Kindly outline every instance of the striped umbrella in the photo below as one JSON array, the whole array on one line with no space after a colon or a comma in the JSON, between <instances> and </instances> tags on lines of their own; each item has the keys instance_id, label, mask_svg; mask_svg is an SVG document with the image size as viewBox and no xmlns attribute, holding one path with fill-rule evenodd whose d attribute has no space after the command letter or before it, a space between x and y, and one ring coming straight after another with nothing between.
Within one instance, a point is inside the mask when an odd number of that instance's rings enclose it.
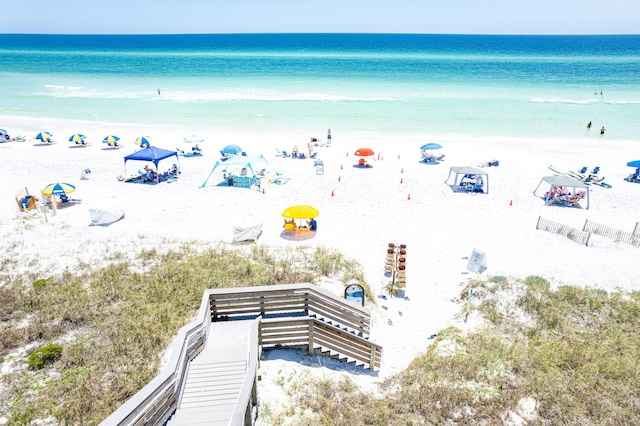
<instances>
[{"instance_id":1,"label":"striped umbrella","mask_svg":"<svg viewBox=\"0 0 640 426\"><path fill-rule=\"evenodd\" d=\"M142 147L146 147L150 146L151 141L152 141L151 137L145 136L141 136L136 139L135 144L140 146Z\"/></svg>"},{"instance_id":2,"label":"striped umbrella","mask_svg":"<svg viewBox=\"0 0 640 426\"><path fill-rule=\"evenodd\" d=\"M37 134L34 138L34 139L44 141L50 141L53 136L53 134L45 131L46 132L41 132Z\"/></svg>"},{"instance_id":3,"label":"striped umbrella","mask_svg":"<svg viewBox=\"0 0 640 426\"><path fill-rule=\"evenodd\" d=\"M69 194L75 191L75 186L67 183L51 183L44 188L40 193L45 196L50 196L57 195L57 196Z\"/></svg>"},{"instance_id":4,"label":"striped umbrella","mask_svg":"<svg viewBox=\"0 0 640 426\"><path fill-rule=\"evenodd\" d=\"M113 135L109 135L105 137L102 142L107 144L110 146L116 145L117 143L120 139L118 136Z\"/></svg>"},{"instance_id":5,"label":"striped umbrella","mask_svg":"<svg viewBox=\"0 0 640 426\"><path fill-rule=\"evenodd\" d=\"M77 133L73 135L69 138L70 143L71 142L79 143L82 142L85 138L86 140L86 136L83 134Z\"/></svg>"}]
</instances>

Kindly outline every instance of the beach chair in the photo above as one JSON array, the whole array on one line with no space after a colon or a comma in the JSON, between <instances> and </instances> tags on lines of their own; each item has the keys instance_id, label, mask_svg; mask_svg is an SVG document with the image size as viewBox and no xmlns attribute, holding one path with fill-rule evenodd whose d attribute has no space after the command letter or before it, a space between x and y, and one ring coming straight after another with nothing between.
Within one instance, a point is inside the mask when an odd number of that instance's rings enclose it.
<instances>
[{"instance_id":1,"label":"beach chair","mask_svg":"<svg viewBox=\"0 0 640 426\"><path fill-rule=\"evenodd\" d=\"M291 155L292 160L293 159L297 159L298 157L299 159L298 154L297 152L293 152Z\"/></svg>"},{"instance_id":2,"label":"beach chair","mask_svg":"<svg viewBox=\"0 0 640 426\"><path fill-rule=\"evenodd\" d=\"M598 174L598 173L600 169L600 167L598 166L596 166L591 173L592 174Z\"/></svg>"},{"instance_id":3,"label":"beach chair","mask_svg":"<svg viewBox=\"0 0 640 426\"><path fill-rule=\"evenodd\" d=\"M18 207L20 212L26 212L31 211L36 209L37 207L38 198L29 194L28 190L26 187L23 189L21 189L15 197Z\"/></svg>"},{"instance_id":4,"label":"beach chair","mask_svg":"<svg viewBox=\"0 0 640 426\"><path fill-rule=\"evenodd\" d=\"M589 167L582 167L579 171L579 173L583 174L587 172L588 168Z\"/></svg>"},{"instance_id":5,"label":"beach chair","mask_svg":"<svg viewBox=\"0 0 640 426\"><path fill-rule=\"evenodd\" d=\"M317 154L317 152L313 152L309 157L309 158L314 159L316 158Z\"/></svg>"}]
</instances>

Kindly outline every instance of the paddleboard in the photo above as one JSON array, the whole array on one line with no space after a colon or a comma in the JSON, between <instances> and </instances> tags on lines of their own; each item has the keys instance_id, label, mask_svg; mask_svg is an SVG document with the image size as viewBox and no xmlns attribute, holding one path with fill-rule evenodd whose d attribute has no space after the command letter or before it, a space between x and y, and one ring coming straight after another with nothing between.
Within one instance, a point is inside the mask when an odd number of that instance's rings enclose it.
<instances>
[{"instance_id":1,"label":"paddleboard","mask_svg":"<svg viewBox=\"0 0 640 426\"><path fill-rule=\"evenodd\" d=\"M558 174L565 176L567 176L567 172L561 169L560 169L553 165L551 165L547 167L552 171Z\"/></svg>"}]
</instances>

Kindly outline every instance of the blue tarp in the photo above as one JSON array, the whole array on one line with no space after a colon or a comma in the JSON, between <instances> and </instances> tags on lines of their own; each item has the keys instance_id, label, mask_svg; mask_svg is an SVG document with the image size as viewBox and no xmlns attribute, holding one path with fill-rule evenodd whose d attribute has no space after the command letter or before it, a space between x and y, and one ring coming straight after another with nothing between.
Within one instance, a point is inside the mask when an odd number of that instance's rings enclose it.
<instances>
[{"instance_id":1,"label":"blue tarp","mask_svg":"<svg viewBox=\"0 0 640 426\"><path fill-rule=\"evenodd\" d=\"M162 160L174 156L176 157L176 161L178 161L178 155L176 151L167 150L159 148L153 146L149 146L149 147L142 149L124 157L125 167L125 175L126 173L126 165L127 161L132 160L152 162L155 166L157 172L158 168L158 163Z\"/></svg>"}]
</instances>

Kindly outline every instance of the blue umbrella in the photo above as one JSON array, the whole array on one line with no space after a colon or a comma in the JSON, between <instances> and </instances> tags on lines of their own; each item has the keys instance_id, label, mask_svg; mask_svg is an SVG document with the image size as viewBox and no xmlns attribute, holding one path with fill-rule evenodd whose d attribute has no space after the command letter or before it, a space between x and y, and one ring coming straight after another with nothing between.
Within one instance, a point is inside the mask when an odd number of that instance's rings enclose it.
<instances>
[{"instance_id":1,"label":"blue umbrella","mask_svg":"<svg viewBox=\"0 0 640 426\"><path fill-rule=\"evenodd\" d=\"M47 141L48 141L53 137L52 133L48 132L39 132L35 137L36 140Z\"/></svg>"},{"instance_id":2,"label":"blue umbrella","mask_svg":"<svg viewBox=\"0 0 640 426\"><path fill-rule=\"evenodd\" d=\"M58 196L62 195L66 195L75 191L75 186L71 184L65 183L51 183L44 188L41 192L43 195L48 196L58 195Z\"/></svg>"},{"instance_id":3,"label":"blue umbrella","mask_svg":"<svg viewBox=\"0 0 640 426\"><path fill-rule=\"evenodd\" d=\"M138 137L135 142L135 144L141 146L142 148L150 146L151 141L152 141L151 137L145 136L141 136L143 137Z\"/></svg>"},{"instance_id":4,"label":"blue umbrella","mask_svg":"<svg viewBox=\"0 0 640 426\"><path fill-rule=\"evenodd\" d=\"M433 150L440 149L443 147L439 144L435 143L428 143L420 147L421 150Z\"/></svg>"},{"instance_id":5,"label":"blue umbrella","mask_svg":"<svg viewBox=\"0 0 640 426\"><path fill-rule=\"evenodd\" d=\"M107 144L111 146L112 145L117 145L117 142L121 139L117 136L113 135L109 135L105 137L102 142Z\"/></svg>"},{"instance_id":6,"label":"blue umbrella","mask_svg":"<svg viewBox=\"0 0 640 426\"><path fill-rule=\"evenodd\" d=\"M640 160L635 160L627 163L627 166L639 168L637 167L640 167Z\"/></svg>"},{"instance_id":7,"label":"blue umbrella","mask_svg":"<svg viewBox=\"0 0 640 426\"><path fill-rule=\"evenodd\" d=\"M224 146L221 151L226 154L238 154L242 152L242 148L237 145L233 144L232 144Z\"/></svg>"},{"instance_id":8,"label":"blue umbrella","mask_svg":"<svg viewBox=\"0 0 640 426\"><path fill-rule=\"evenodd\" d=\"M72 142L79 143L85 139L86 139L86 136L84 134L76 133L69 138L69 141Z\"/></svg>"}]
</instances>

